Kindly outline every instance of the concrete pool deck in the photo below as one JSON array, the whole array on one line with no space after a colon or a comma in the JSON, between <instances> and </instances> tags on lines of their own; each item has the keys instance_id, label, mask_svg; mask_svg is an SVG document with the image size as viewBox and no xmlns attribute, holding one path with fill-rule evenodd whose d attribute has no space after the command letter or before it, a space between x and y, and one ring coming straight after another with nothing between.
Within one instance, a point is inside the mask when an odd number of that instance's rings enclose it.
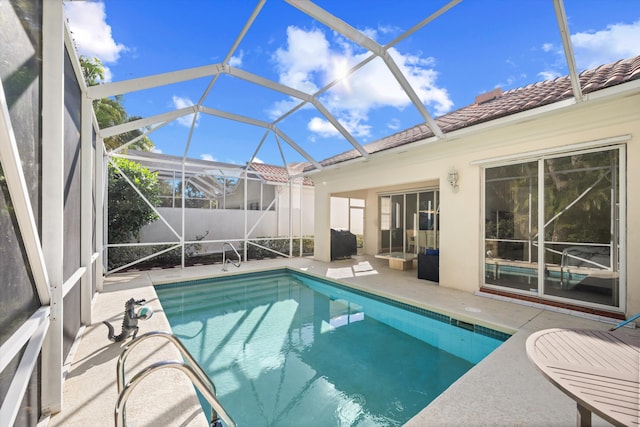
<instances>
[{"instance_id":1,"label":"concrete pool deck","mask_svg":"<svg viewBox=\"0 0 640 427\"><path fill-rule=\"evenodd\" d=\"M391 270L387 261L370 257L355 258L325 263L306 258L282 259L245 262L238 268L229 265L229 273L240 273L286 266L324 277L330 272L342 273L337 280L365 290L446 314L459 319L514 333L512 337L462 377L405 425L410 427L425 426L570 426L576 424L576 404L542 376L529 361L525 352L525 339L535 331L555 327L607 330L614 321L609 323L441 287L434 283L416 278L416 270ZM50 419L49 426L114 426L113 412L117 397L116 382L116 361L125 343L111 343L107 338L107 329L101 321L111 321L118 334L125 300L144 298L156 313L149 321L140 321L140 334L154 330L170 330L153 288L156 284L223 275L220 263L212 266L167 269L115 274L105 279L104 288L94 299L92 324L84 327L71 354L64 389L64 409ZM144 379L133 394L127 406L128 425L143 426L208 426L207 421L201 410L190 382L178 372L164 371ZM150 339L132 352L127 365L128 379L149 363L169 359L180 360L178 352L168 344ZM376 274L349 275L348 271L362 262L368 263ZM611 425L594 415L592 425ZM640 330L625 328L625 333L640 335Z\"/></svg>"}]
</instances>

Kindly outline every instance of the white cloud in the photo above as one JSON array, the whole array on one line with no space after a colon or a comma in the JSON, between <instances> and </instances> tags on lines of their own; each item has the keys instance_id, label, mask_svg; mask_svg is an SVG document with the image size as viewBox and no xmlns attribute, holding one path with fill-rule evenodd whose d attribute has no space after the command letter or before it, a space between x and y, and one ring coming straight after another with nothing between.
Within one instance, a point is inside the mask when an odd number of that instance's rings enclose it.
<instances>
[{"instance_id":1,"label":"white cloud","mask_svg":"<svg viewBox=\"0 0 640 427\"><path fill-rule=\"evenodd\" d=\"M287 49L277 49L274 55L278 70L280 83L284 84L302 91L311 94L317 91L318 87L314 81L315 74L325 69L329 59L330 50L329 43L323 32L317 29L308 31L290 25L287 29L287 39L288 37Z\"/></svg>"},{"instance_id":2,"label":"white cloud","mask_svg":"<svg viewBox=\"0 0 640 427\"><path fill-rule=\"evenodd\" d=\"M233 67L241 67L243 61L244 53L241 49L238 54L231 57L228 63L228 65L232 66Z\"/></svg>"},{"instance_id":3,"label":"white cloud","mask_svg":"<svg viewBox=\"0 0 640 427\"><path fill-rule=\"evenodd\" d=\"M333 46L320 29L306 30L293 26L287 28L287 47L278 49L273 58L279 71L279 82L310 94L314 93L321 87L345 75L345 71L369 56L369 52L354 52L353 45L338 36ZM369 63L355 73L334 86L323 95L321 101L354 136L370 136L371 126L367 123L370 110L386 107L391 107L401 110L411 105L411 101L382 60L378 58ZM404 54L392 47L389 53L423 102L435 110L437 116L452 110L453 104L446 89L438 86L436 82L438 74L433 69L434 59L418 55ZM329 137L338 133L324 118L315 117L307 125L308 129L323 137ZM285 113L292 105L283 101L273 107L271 113ZM368 36L375 36L375 32L369 29Z\"/></svg>"},{"instance_id":4,"label":"white cloud","mask_svg":"<svg viewBox=\"0 0 640 427\"><path fill-rule=\"evenodd\" d=\"M555 49L553 44L551 43L544 43L542 46L542 50L545 52L549 52L554 50Z\"/></svg>"},{"instance_id":5,"label":"white cloud","mask_svg":"<svg viewBox=\"0 0 640 427\"><path fill-rule=\"evenodd\" d=\"M399 119L395 118L393 118L387 123L387 127L392 130L395 131L399 130L400 128L401 123Z\"/></svg>"},{"instance_id":6,"label":"white cloud","mask_svg":"<svg viewBox=\"0 0 640 427\"><path fill-rule=\"evenodd\" d=\"M88 57L97 57L103 64L116 63L121 53L127 50L126 46L115 41L112 34L111 26L106 23L106 19L105 6L103 2L75 1L65 3L65 12L71 32L79 53Z\"/></svg>"},{"instance_id":7,"label":"white cloud","mask_svg":"<svg viewBox=\"0 0 640 427\"><path fill-rule=\"evenodd\" d=\"M323 137L330 137L339 135L338 130L329 122L319 117L314 117L308 122L307 127L310 131L315 133Z\"/></svg>"},{"instance_id":8,"label":"white cloud","mask_svg":"<svg viewBox=\"0 0 640 427\"><path fill-rule=\"evenodd\" d=\"M195 105L195 103L186 97L180 97L175 94L172 98L172 103L175 109L180 109ZM176 120L180 125L190 128L193 122L193 114L190 114L177 118ZM198 126L199 117L197 117L195 126Z\"/></svg>"},{"instance_id":9,"label":"white cloud","mask_svg":"<svg viewBox=\"0 0 640 427\"><path fill-rule=\"evenodd\" d=\"M300 99L290 97L286 99L273 103L267 111L268 116L273 120L278 118L284 114L289 111L302 102ZM311 106L307 105L302 108L312 108Z\"/></svg>"},{"instance_id":10,"label":"white cloud","mask_svg":"<svg viewBox=\"0 0 640 427\"><path fill-rule=\"evenodd\" d=\"M361 115L354 111L343 114L338 120L343 127L353 136L366 138L371 135L371 126L367 124L367 117ZM339 131L333 126L333 124L321 117L314 117L307 123L307 129L321 137L325 138L339 135Z\"/></svg>"},{"instance_id":11,"label":"white cloud","mask_svg":"<svg viewBox=\"0 0 640 427\"><path fill-rule=\"evenodd\" d=\"M256 156L253 160L254 163L257 163L264 164L264 161L257 157Z\"/></svg>"},{"instance_id":12,"label":"white cloud","mask_svg":"<svg viewBox=\"0 0 640 427\"><path fill-rule=\"evenodd\" d=\"M217 160L213 155L206 153L200 155L200 159L208 161L217 161Z\"/></svg>"},{"instance_id":13,"label":"white cloud","mask_svg":"<svg viewBox=\"0 0 640 427\"><path fill-rule=\"evenodd\" d=\"M537 74L539 76L544 80L542 81L552 80L556 78L561 76L561 73L557 71L553 70L544 70L546 71L542 71Z\"/></svg>"},{"instance_id":14,"label":"white cloud","mask_svg":"<svg viewBox=\"0 0 640 427\"><path fill-rule=\"evenodd\" d=\"M573 45L578 68L582 70L596 67L600 65L635 56L640 54L640 20L630 24L626 24L620 23L609 25L603 30L592 32L584 32L573 34L571 38Z\"/></svg>"},{"instance_id":15,"label":"white cloud","mask_svg":"<svg viewBox=\"0 0 640 427\"><path fill-rule=\"evenodd\" d=\"M155 146L154 145L151 149L151 152L159 154L162 154L163 152L163 151Z\"/></svg>"}]
</instances>

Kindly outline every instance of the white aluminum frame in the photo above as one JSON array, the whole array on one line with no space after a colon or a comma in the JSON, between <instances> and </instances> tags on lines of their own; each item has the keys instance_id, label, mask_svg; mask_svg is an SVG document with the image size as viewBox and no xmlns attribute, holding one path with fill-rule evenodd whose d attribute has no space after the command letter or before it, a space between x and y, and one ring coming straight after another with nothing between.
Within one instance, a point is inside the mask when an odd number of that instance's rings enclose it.
<instances>
[{"instance_id":1,"label":"white aluminum frame","mask_svg":"<svg viewBox=\"0 0 640 427\"><path fill-rule=\"evenodd\" d=\"M42 306L0 347L0 371L4 370L20 351L25 349L0 410L0 425L12 425L16 416L39 356L41 355L41 412L45 415L59 411L63 403L62 318L64 297L74 286L82 281L81 323L91 323L92 280L92 264L99 259L99 252L93 252L91 215L84 215L81 227L81 265L67 280L63 281L62 261L64 232L63 224L64 156L63 152L64 100L64 65L65 45L70 56L82 93L86 91L77 56L64 18L62 2L45 1L43 7L42 132L42 157L48 161L42 161L42 209L48 213L42 217L43 233L41 240L30 200L2 83L0 81L0 159L39 301ZM81 140L82 153L81 188L81 210L91 212L93 161L91 134L94 123L91 102L83 102ZM96 268L96 274L101 276L103 270Z\"/></svg>"},{"instance_id":2,"label":"white aluminum frame","mask_svg":"<svg viewBox=\"0 0 640 427\"><path fill-rule=\"evenodd\" d=\"M64 50L65 19L62 2L52 1L43 1L43 29L42 33L43 47L42 92L42 158L47 160L42 162L42 211L47 213L42 218L42 246L50 282L51 294L51 303L50 326L42 350L42 410L46 413L57 413L62 407L63 362L63 304L64 206Z\"/></svg>"}]
</instances>

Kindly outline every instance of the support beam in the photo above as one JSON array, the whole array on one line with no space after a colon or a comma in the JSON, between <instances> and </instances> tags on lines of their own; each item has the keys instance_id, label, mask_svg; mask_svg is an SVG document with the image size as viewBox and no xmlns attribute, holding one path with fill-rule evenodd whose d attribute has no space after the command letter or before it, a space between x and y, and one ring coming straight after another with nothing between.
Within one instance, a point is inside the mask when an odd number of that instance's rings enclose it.
<instances>
[{"instance_id":1,"label":"support beam","mask_svg":"<svg viewBox=\"0 0 640 427\"><path fill-rule=\"evenodd\" d=\"M50 301L49 279L47 273L39 235L25 179L15 136L11 123L3 86L0 80L0 161L6 180L6 184L9 191L13 207L34 279L39 300L42 305L48 305Z\"/></svg>"},{"instance_id":2,"label":"support beam","mask_svg":"<svg viewBox=\"0 0 640 427\"><path fill-rule=\"evenodd\" d=\"M279 128L274 128L274 132L283 139L293 148L300 154L304 157L311 163L312 163L315 168L319 170L323 169L322 165L314 159L299 146L289 137L283 132Z\"/></svg>"},{"instance_id":3,"label":"support beam","mask_svg":"<svg viewBox=\"0 0 640 427\"><path fill-rule=\"evenodd\" d=\"M46 319L41 322L27 345L23 356L19 364L16 374L13 378L2 402L0 402L0 425L5 426L13 426L26 390L28 386L31 374L38 360L39 351L42 346L46 336L48 323ZM41 311L47 309L41 308Z\"/></svg>"},{"instance_id":4,"label":"support beam","mask_svg":"<svg viewBox=\"0 0 640 427\"><path fill-rule=\"evenodd\" d=\"M246 81L257 84L266 88L309 102L312 102L312 95L290 87L240 69L229 66L225 66L225 72L228 74Z\"/></svg>"},{"instance_id":5,"label":"support beam","mask_svg":"<svg viewBox=\"0 0 640 427\"><path fill-rule=\"evenodd\" d=\"M155 75L133 79L118 82L108 83L88 87L88 95L92 100L153 88L214 75L218 74L221 69L221 64L213 64L204 66L187 69Z\"/></svg>"},{"instance_id":6,"label":"support beam","mask_svg":"<svg viewBox=\"0 0 640 427\"><path fill-rule=\"evenodd\" d=\"M310 1L306 0L284 0L292 6L308 15L349 39L372 52L383 60L392 74L424 119L426 124L438 138L443 138L444 134L428 112L423 103L386 49L373 40L344 21L341 20Z\"/></svg>"},{"instance_id":7,"label":"support beam","mask_svg":"<svg viewBox=\"0 0 640 427\"><path fill-rule=\"evenodd\" d=\"M43 20L42 43L43 47L42 74L42 160L42 212L47 213L42 216L42 246L51 287L50 316L50 326L42 350L42 412L47 413L57 413L62 409L63 355L62 347L63 339L63 283L64 223L63 219L64 193L64 64L65 53L64 44L64 24L65 20L62 1L43 1Z\"/></svg>"},{"instance_id":8,"label":"support beam","mask_svg":"<svg viewBox=\"0 0 640 427\"><path fill-rule=\"evenodd\" d=\"M253 11L240 33L237 37L232 46L227 53L223 61L224 66L228 64L236 50L253 24L258 15L266 2L266 0L260 0L256 6ZM201 106L204 101L215 84L219 75L215 75L205 90L200 99L197 105Z\"/></svg>"},{"instance_id":9,"label":"support beam","mask_svg":"<svg viewBox=\"0 0 640 427\"><path fill-rule=\"evenodd\" d=\"M95 162L95 212L95 251L99 254L95 262L95 268L96 292L102 292L103 288L103 276L105 269L106 254L105 253L106 249L103 250L105 237L106 235L104 231L107 223L105 212L106 199L105 192L106 184L105 169L104 144L102 139L97 136L96 137L94 162Z\"/></svg>"},{"instance_id":10,"label":"support beam","mask_svg":"<svg viewBox=\"0 0 640 427\"><path fill-rule=\"evenodd\" d=\"M385 50L396 45L400 42L413 34L448 11L452 8L458 4L462 2L462 0L451 0L450 2L443 6L435 12L397 37L388 44L384 46Z\"/></svg>"},{"instance_id":11,"label":"support beam","mask_svg":"<svg viewBox=\"0 0 640 427\"><path fill-rule=\"evenodd\" d=\"M315 106L318 110L347 140L355 149L359 151L362 156L367 157L369 154L322 104L319 100L312 95L253 74L247 72L240 69L228 66L224 70L228 74L239 78L279 92L301 100L305 103L310 103ZM229 118L230 117L220 116L221 117Z\"/></svg>"},{"instance_id":12,"label":"support beam","mask_svg":"<svg viewBox=\"0 0 640 427\"><path fill-rule=\"evenodd\" d=\"M576 102L582 102L584 97L580 85L579 77L572 47L572 43L563 2L563 0L554 0L554 7L562 41L573 91Z\"/></svg>"},{"instance_id":13,"label":"support beam","mask_svg":"<svg viewBox=\"0 0 640 427\"><path fill-rule=\"evenodd\" d=\"M198 109L203 113L217 117L224 118L230 120L252 125L269 129L271 128L271 124L267 122L240 115L202 106Z\"/></svg>"},{"instance_id":14,"label":"support beam","mask_svg":"<svg viewBox=\"0 0 640 427\"><path fill-rule=\"evenodd\" d=\"M162 123L187 115L195 113L197 110L195 106L190 106L184 108L157 115L125 123L100 130L99 136L103 139L105 139L111 136L117 135L131 131Z\"/></svg>"},{"instance_id":15,"label":"support beam","mask_svg":"<svg viewBox=\"0 0 640 427\"><path fill-rule=\"evenodd\" d=\"M81 208L80 259L81 264L86 270L81 280L80 300L80 317L82 324L87 325L91 324L91 306L93 295L93 271L92 267L93 245L93 231L94 217L92 204L93 196L93 189L94 151L92 141L93 128L92 123L93 113L92 102L83 92L81 108Z\"/></svg>"},{"instance_id":16,"label":"support beam","mask_svg":"<svg viewBox=\"0 0 640 427\"><path fill-rule=\"evenodd\" d=\"M270 124L266 122L261 121L231 113L224 112L206 107L200 107L200 109L203 113L212 115L253 125L263 127L267 129L271 129L281 137L293 148L297 151L318 169L322 169L322 166L292 140L281 131Z\"/></svg>"},{"instance_id":17,"label":"support beam","mask_svg":"<svg viewBox=\"0 0 640 427\"><path fill-rule=\"evenodd\" d=\"M342 125L318 100L314 100L313 104L332 124L363 157L368 158L369 154L362 145L357 142L353 137Z\"/></svg>"},{"instance_id":18,"label":"support beam","mask_svg":"<svg viewBox=\"0 0 640 427\"><path fill-rule=\"evenodd\" d=\"M322 23L356 43L375 53L376 55L381 56L384 52L382 47L377 43L344 21L336 17L312 2L308 0L284 0L290 5L306 14Z\"/></svg>"}]
</instances>

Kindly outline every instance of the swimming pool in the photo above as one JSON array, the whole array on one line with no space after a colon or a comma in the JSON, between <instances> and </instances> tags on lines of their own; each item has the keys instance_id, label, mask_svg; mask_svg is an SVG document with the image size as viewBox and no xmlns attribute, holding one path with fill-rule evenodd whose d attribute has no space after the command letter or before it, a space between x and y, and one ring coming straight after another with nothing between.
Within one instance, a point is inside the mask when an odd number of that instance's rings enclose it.
<instances>
[{"instance_id":1,"label":"swimming pool","mask_svg":"<svg viewBox=\"0 0 640 427\"><path fill-rule=\"evenodd\" d=\"M390 300L287 269L275 271L157 286L156 291L173 330L216 384L218 398L240 426L327 426L402 425L427 405L474 365L508 338L507 334L456 320L444 315Z\"/></svg>"}]
</instances>

